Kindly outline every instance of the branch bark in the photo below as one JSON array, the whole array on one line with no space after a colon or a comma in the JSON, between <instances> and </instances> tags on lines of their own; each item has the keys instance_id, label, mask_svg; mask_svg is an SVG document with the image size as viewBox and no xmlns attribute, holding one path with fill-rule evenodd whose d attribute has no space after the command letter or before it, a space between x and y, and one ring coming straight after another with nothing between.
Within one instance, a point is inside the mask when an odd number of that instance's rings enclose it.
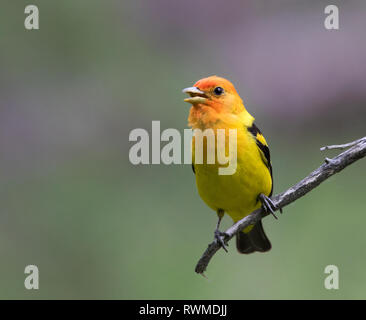
<instances>
[{"instance_id":1,"label":"branch bark","mask_svg":"<svg viewBox=\"0 0 366 320\"><path fill-rule=\"evenodd\" d=\"M283 207L293 202L306 194L315 188L326 179L342 170L346 167L358 160L366 156L366 137L365 137L343 145L337 145L324 147L319 150L338 149L350 148L332 159L325 158L325 163L311 173L305 178L285 191L271 198L278 209ZM225 243L235 236L237 232L245 228L250 225L253 225L269 213L265 213L261 208L256 210L233 225L225 231L226 236L223 239ZM195 269L195 272L203 275L210 261L217 251L220 250L221 246L216 239L207 248L198 262Z\"/></svg>"}]
</instances>

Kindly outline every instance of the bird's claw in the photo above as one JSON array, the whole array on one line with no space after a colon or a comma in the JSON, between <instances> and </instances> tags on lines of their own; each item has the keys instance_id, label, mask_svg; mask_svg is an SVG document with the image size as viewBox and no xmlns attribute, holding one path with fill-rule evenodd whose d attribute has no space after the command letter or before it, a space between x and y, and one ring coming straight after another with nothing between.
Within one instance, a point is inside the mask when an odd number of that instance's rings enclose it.
<instances>
[{"instance_id":1,"label":"bird's claw","mask_svg":"<svg viewBox=\"0 0 366 320\"><path fill-rule=\"evenodd\" d=\"M227 246L224 242L224 237L228 235L224 232L219 231L221 230L216 229L214 233L214 237L216 240L222 247L226 252L228 252L227 247Z\"/></svg>"},{"instance_id":2,"label":"bird's claw","mask_svg":"<svg viewBox=\"0 0 366 320\"><path fill-rule=\"evenodd\" d=\"M263 208L266 213L271 213L275 219L278 219L274 212L278 209L277 207L270 198L263 194L260 194L259 197L260 202L261 200L262 206ZM282 208L279 208L281 215L282 213Z\"/></svg>"}]
</instances>

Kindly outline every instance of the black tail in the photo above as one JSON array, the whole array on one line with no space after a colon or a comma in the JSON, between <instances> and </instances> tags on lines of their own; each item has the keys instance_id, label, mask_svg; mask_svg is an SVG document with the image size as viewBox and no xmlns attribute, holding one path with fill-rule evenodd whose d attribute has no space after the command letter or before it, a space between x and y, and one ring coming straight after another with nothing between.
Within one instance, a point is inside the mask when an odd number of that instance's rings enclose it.
<instances>
[{"instance_id":1,"label":"black tail","mask_svg":"<svg viewBox=\"0 0 366 320\"><path fill-rule=\"evenodd\" d=\"M271 244L265 233L263 229L262 222L258 221L253 227L249 233L240 232L237 234L236 241L237 249L240 253L244 254L248 254L256 251L261 252L265 252L271 250Z\"/></svg>"}]
</instances>

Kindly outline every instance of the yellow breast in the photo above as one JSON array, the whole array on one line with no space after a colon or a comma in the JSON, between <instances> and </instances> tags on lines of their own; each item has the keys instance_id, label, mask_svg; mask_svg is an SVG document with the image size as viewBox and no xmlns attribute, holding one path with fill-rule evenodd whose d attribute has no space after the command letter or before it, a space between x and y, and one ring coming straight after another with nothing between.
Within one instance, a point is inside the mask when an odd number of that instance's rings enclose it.
<instances>
[{"instance_id":1,"label":"yellow breast","mask_svg":"<svg viewBox=\"0 0 366 320\"><path fill-rule=\"evenodd\" d=\"M219 175L218 167L225 167L217 163L217 145L215 144L216 163L212 164L207 164L207 152L213 152L207 148L207 141L203 140L203 164L196 163L195 149L196 149L195 136L192 141L192 147L193 161L196 177L196 182L199 194L206 204L214 210L223 209L235 222L241 219L262 205L258 200L258 196L261 192L268 196L272 187L272 183L271 174L262 159L260 152L252 135L248 132L247 128L241 121L237 126L230 125L231 128L236 127L237 133L237 163L236 172L231 175ZM225 147L227 154L229 149L229 140L226 134ZM223 125L227 130L227 126ZM217 142L217 136L215 141Z\"/></svg>"}]
</instances>

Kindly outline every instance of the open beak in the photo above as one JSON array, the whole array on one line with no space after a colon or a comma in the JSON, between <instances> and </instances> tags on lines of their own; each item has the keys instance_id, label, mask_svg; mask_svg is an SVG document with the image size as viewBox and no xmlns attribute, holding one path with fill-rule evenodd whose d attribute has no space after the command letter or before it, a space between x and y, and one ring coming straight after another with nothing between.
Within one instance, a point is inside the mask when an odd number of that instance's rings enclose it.
<instances>
[{"instance_id":1,"label":"open beak","mask_svg":"<svg viewBox=\"0 0 366 320\"><path fill-rule=\"evenodd\" d=\"M197 88L198 87L189 87L182 90L183 93L187 93L191 97L189 98L184 99L184 101L189 103L194 104L205 103L205 102L207 99L207 97L205 93Z\"/></svg>"}]
</instances>

